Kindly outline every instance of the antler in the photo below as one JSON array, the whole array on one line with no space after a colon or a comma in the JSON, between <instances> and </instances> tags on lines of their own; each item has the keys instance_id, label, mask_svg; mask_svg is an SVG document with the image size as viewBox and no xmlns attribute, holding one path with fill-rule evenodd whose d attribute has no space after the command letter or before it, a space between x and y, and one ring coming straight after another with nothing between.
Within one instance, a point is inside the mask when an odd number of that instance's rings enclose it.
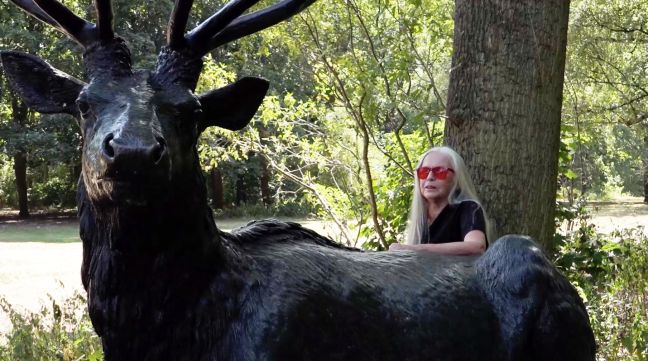
<instances>
[{"instance_id":1,"label":"antler","mask_svg":"<svg viewBox=\"0 0 648 361\"><path fill-rule=\"evenodd\" d=\"M186 41L184 37L184 33L193 2L193 0L176 0L174 9L171 16L167 32L167 45L172 48L177 49L183 48L186 44Z\"/></svg>"},{"instance_id":2,"label":"antler","mask_svg":"<svg viewBox=\"0 0 648 361\"><path fill-rule=\"evenodd\" d=\"M250 34L257 32L289 18L312 4L316 0L283 0L272 6L243 16L240 15L261 0L231 0L217 12L199 25L185 36L184 32L192 5L194 0L176 0L167 31L167 46L160 54L154 79L160 84L168 84L172 83L181 84L191 89L195 88L202 66L201 57L212 49Z\"/></svg>"},{"instance_id":3,"label":"antler","mask_svg":"<svg viewBox=\"0 0 648 361\"><path fill-rule=\"evenodd\" d=\"M312 4L316 0L283 0L274 5L247 15L241 16L248 9L261 0L232 0L224 6L217 12L199 25L184 37L183 33L193 0L176 0L176 6L170 21L168 31L168 46L179 51L184 46L191 48L196 55L201 56L217 47L245 36L259 31L276 24L293 16Z\"/></svg>"},{"instance_id":4,"label":"antler","mask_svg":"<svg viewBox=\"0 0 648 361\"><path fill-rule=\"evenodd\" d=\"M80 18L58 1L54 0L10 0L31 15L64 33L84 47L86 51L84 57L88 74L91 78L103 73L109 73L115 75L131 75L131 68L130 53L123 41L115 36L112 25L113 14L110 0L95 0L95 6L97 14L97 25Z\"/></svg>"},{"instance_id":5,"label":"antler","mask_svg":"<svg viewBox=\"0 0 648 361\"><path fill-rule=\"evenodd\" d=\"M57 1L53 0L10 0L31 15L42 21L47 23L64 33L77 42L86 48L99 41L108 41L113 39L114 35L112 27L112 11L110 1L105 1L99 0L95 1L99 21L97 26L77 16L66 7Z\"/></svg>"}]
</instances>

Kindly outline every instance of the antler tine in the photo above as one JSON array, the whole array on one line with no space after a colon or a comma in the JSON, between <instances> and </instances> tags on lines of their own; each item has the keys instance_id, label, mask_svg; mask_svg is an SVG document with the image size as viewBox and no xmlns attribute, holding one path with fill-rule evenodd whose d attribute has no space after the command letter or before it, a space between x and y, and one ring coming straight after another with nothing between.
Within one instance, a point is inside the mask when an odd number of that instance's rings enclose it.
<instances>
[{"instance_id":1,"label":"antler tine","mask_svg":"<svg viewBox=\"0 0 648 361\"><path fill-rule=\"evenodd\" d=\"M39 20L44 22L62 31L63 31L55 20L46 13L32 1L16 0L9 0L29 14L33 16Z\"/></svg>"},{"instance_id":2,"label":"antler tine","mask_svg":"<svg viewBox=\"0 0 648 361\"><path fill-rule=\"evenodd\" d=\"M215 14L200 24L185 37L181 33L185 26L190 6L190 0L176 0L176 6L170 21L168 37L168 46L163 48L159 56L154 76L155 83L159 85L172 84L179 84L192 90L196 87L203 63L202 58L208 51L218 46L266 28L289 18L312 4L316 0L283 0L265 9L244 16L240 15L261 0L231 0Z\"/></svg>"},{"instance_id":3,"label":"antler tine","mask_svg":"<svg viewBox=\"0 0 648 361\"><path fill-rule=\"evenodd\" d=\"M238 18L225 27L222 31L212 36L205 47L206 52L217 47L245 36L259 31L285 20L300 12L316 1L314 0L284 0L272 6Z\"/></svg>"},{"instance_id":4,"label":"antler tine","mask_svg":"<svg viewBox=\"0 0 648 361\"><path fill-rule=\"evenodd\" d=\"M193 4L193 0L176 0L175 4L169 23L167 33L167 45L172 48L179 49L185 45L185 41L184 34L191 9Z\"/></svg>"},{"instance_id":5,"label":"antler tine","mask_svg":"<svg viewBox=\"0 0 648 361\"><path fill-rule=\"evenodd\" d=\"M219 11L203 22L188 34L187 40L193 47L202 48L209 40L213 36L219 32L248 9L255 4L259 2L259 0L232 0L219 10ZM204 53L208 51L207 49Z\"/></svg>"},{"instance_id":6,"label":"antler tine","mask_svg":"<svg viewBox=\"0 0 648 361\"><path fill-rule=\"evenodd\" d=\"M79 17L58 1L54 0L10 0L15 4L33 16L64 33L84 47L83 57L87 74L90 79L102 76L128 76L132 75L130 52L123 39L115 36L112 27L113 14L110 0L95 0L98 20L96 25Z\"/></svg>"},{"instance_id":7,"label":"antler tine","mask_svg":"<svg viewBox=\"0 0 648 361\"><path fill-rule=\"evenodd\" d=\"M95 5L97 16L97 25L99 32L100 39L105 40L110 40L114 38L114 33L112 24L113 16L112 5L110 0L95 0Z\"/></svg>"},{"instance_id":8,"label":"antler tine","mask_svg":"<svg viewBox=\"0 0 648 361\"><path fill-rule=\"evenodd\" d=\"M64 32L76 41L85 46L92 40L94 40L91 31L94 27L94 25L79 17L73 13L66 7L57 1L53 0L36 0L32 1L59 25L55 27Z\"/></svg>"}]
</instances>

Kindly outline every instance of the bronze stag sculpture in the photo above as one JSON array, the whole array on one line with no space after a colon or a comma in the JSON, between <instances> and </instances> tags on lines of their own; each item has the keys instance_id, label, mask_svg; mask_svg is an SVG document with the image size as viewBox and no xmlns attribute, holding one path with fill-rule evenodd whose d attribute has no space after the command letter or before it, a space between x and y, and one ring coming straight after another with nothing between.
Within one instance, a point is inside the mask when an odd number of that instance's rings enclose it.
<instances>
[{"instance_id":1,"label":"bronze stag sculpture","mask_svg":"<svg viewBox=\"0 0 648 361\"><path fill-rule=\"evenodd\" d=\"M499 240L481 257L447 257L415 252L389 253L362 252L341 246L296 224L273 221L256 222L230 234L216 228L207 200L196 148L197 138L206 127L217 126L233 130L243 128L255 114L269 86L264 79L244 78L229 86L199 95L193 94L202 66L202 56L215 47L283 21L311 4L315 0L283 0L263 10L244 15L258 0L232 0L192 31L184 33L193 0L177 0L168 28L167 46L161 50L155 71L133 71L128 46L113 33L111 1L96 0L97 24L88 23L54 0L11 0L27 12L63 32L83 46L88 84L62 73L36 57L12 51L1 52L2 66L12 85L30 107L42 113L70 113L78 119L83 139L82 174L78 189L80 232L83 243L82 281L87 292L90 317L102 342L106 360L401 360L471 361L503 360L594 361L595 345L586 310L575 290L530 240L512 235Z\"/></svg>"}]
</instances>

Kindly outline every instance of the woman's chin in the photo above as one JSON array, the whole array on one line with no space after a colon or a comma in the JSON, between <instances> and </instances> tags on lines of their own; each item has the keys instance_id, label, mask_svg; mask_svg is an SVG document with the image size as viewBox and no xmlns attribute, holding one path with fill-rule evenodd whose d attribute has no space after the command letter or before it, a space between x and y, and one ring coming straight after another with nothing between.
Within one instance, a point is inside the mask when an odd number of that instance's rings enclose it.
<instances>
[{"instance_id":1,"label":"woman's chin","mask_svg":"<svg viewBox=\"0 0 648 361\"><path fill-rule=\"evenodd\" d=\"M439 203L440 202L447 201L448 197L448 193L443 192L437 189L432 190L430 189L426 189L422 194L423 198L424 198L429 202Z\"/></svg>"}]
</instances>

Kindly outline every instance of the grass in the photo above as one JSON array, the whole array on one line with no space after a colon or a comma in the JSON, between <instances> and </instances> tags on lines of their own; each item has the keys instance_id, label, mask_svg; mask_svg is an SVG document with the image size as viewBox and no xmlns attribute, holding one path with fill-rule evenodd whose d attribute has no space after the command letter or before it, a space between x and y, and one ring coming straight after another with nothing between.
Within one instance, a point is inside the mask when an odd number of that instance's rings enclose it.
<instances>
[{"instance_id":1,"label":"grass","mask_svg":"<svg viewBox=\"0 0 648 361\"><path fill-rule=\"evenodd\" d=\"M55 243L65 243L80 242L78 224L71 222L67 222L59 224L44 223L40 224L22 224L0 223L0 242L32 242Z\"/></svg>"},{"instance_id":2,"label":"grass","mask_svg":"<svg viewBox=\"0 0 648 361\"><path fill-rule=\"evenodd\" d=\"M4 220L0 221L0 242L8 242L19 243L30 242L53 243L65 243L80 242L78 221L72 217L71 219L55 220L31 220L27 221L9 220ZM228 231L238 228L247 224L252 219L246 218L229 218L227 219L217 219L216 223L221 230ZM325 234L322 229L324 222L320 221L290 218L292 219L283 219L300 223L307 227L314 229Z\"/></svg>"}]
</instances>

